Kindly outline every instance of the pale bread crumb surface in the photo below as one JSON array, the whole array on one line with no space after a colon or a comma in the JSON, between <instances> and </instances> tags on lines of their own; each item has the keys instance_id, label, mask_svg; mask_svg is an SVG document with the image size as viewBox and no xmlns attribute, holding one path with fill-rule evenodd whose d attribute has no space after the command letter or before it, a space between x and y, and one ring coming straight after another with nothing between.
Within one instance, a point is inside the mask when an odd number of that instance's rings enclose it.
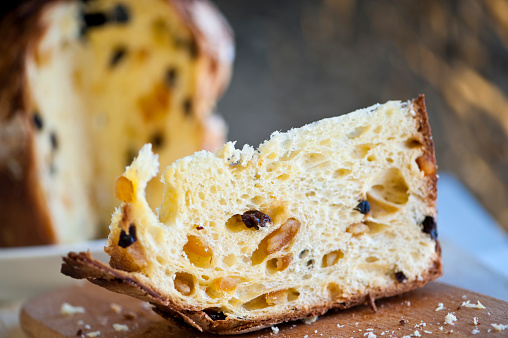
<instances>
[{"instance_id":1,"label":"pale bread crumb surface","mask_svg":"<svg viewBox=\"0 0 508 338\"><path fill-rule=\"evenodd\" d=\"M132 276L171 299L181 307L195 309L215 309L231 319L254 319L324 304L339 303L372 290L385 290L403 284L424 280L422 276L433 268L440 259L435 240L422 230L422 221L437 216L429 182L418 161L424 154L424 136L418 131L419 121L412 116L412 104L391 101L342 116L323 120L284 133L276 132L256 149L246 145L240 151L230 141L214 154L201 151L177 161L162 174L165 185L164 199L157 215L148 208L142 188L152 174L145 174L157 165L145 147L123 176L129 179L134 187L135 202L122 204L114 215L107 247L115 267L128 267ZM247 228L242 217L252 211L259 212L270 220L257 228ZM119 248L119 239L125 237L130 227L136 227L136 239L131 247ZM370 211L361 212L360 204L363 200L369 203Z\"/></svg>"},{"instance_id":2,"label":"pale bread crumb surface","mask_svg":"<svg viewBox=\"0 0 508 338\"><path fill-rule=\"evenodd\" d=\"M81 306L73 306L68 303L65 302L61 304L60 310L60 314L68 316L77 314L81 314L85 313L85 308Z\"/></svg>"}]
</instances>

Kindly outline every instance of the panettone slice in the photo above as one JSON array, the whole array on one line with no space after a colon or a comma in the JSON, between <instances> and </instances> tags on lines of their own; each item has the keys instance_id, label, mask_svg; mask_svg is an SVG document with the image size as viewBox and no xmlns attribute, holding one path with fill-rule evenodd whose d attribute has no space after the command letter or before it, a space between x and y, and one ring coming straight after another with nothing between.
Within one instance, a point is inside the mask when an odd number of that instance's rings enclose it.
<instances>
[{"instance_id":1,"label":"panettone slice","mask_svg":"<svg viewBox=\"0 0 508 338\"><path fill-rule=\"evenodd\" d=\"M281 322L320 315L332 308L347 308L371 299L394 295L419 287L441 275L441 257L436 228L436 166L432 141L423 98L407 102L391 101L342 116L323 120L283 133L276 132L256 150L248 145L239 151L229 142L214 154L203 151L177 161L166 170L163 176L165 186L164 199L158 214L152 211L145 200L144 189L148 181L157 174L158 161L148 144L116 183L117 195L123 202L113 215L106 251L111 257L109 266L96 261L87 253L69 253L61 271L75 278L83 278L114 291L128 294L151 302L156 312L171 320L188 324L200 330L223 334L251 331Z\"/></svg>"}]
</instances>

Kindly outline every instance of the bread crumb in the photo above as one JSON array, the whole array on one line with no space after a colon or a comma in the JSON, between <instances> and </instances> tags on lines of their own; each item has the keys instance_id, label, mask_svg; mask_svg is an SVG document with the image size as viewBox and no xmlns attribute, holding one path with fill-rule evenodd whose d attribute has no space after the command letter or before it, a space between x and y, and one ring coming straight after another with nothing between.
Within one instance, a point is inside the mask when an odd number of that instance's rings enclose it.
<instances>
[{"instance_id":1,"label":"bread crumb","mask_svg":"<svg viewBox=\"0 0 508 338\"><path fill-rule=\"evenodd\" d=\"M445 318L445 324L455 325L454 324L454 322L457 321L457 320L456 316L452 313L448 313L446 317Z\"/></svg>"},{"instance_id":2,"label":"bread crumb","mask_svg":"<svg viewBox=\"0 0 508 338\"><path fill-rule=\"evenodd\" d=\"M502 331L506 329L508 329L508 325L498 324L491 324L491 325L494 329L496 331Z\"/></svg>"},{"instance_id":3,"label":"bread crumb","mask_svg":"<svg viewBox=\"0 0 508 338\"><path fill-rule=\"evenodd\" d=\"M478 325L478 317L474 317L473 320L474 325Z\"/></svg>"},{"instance_id":4,"label":"bread crumb","mask_svg":"<svg viewBox=\"0 0 508 338\"><path fill-rule=\"evenodd\" d=\"M93 331L95 332L91 332L87 333L87 337L91 337L91 338L100 336L101 334L101 332L99 331Z\"/></svg>"},{"instance_id":5,"label":"bread crumb","mask_svg":"<svg viewBox=\"0 0 508 338\"><path fill-rule=\"evenodd\" d=\"M345 326L343 325L337 324L337 328L341 328Z\"/></svg>"},{"instance_id":6,"label":"bread crumb","mask_svg":"<svg viewBox=\"0 0 508 338\"><path fill-rule=\"evenodd\" d=\"M86 312L85 311L84 307L80 306L73 306L69 304L64 302L61 306L60 311L61 314L64 315L72 315L80 313L80 314L84 314Z\"/></svg>"},{"instance_id":7,"label":"bread crumb","mask_svg":"<svg viewBox=\"0 0 508 338\"><path fill-rule=\"evenodd\" d=\"M120 324L114 323L113 326L114 330L117 331L129 331L129 327L128 326L124 324Z\"/></svg>"},{"instance_id":8,"label":"bread crumb","mask_svg":"<svg viewBox=\"0 0 508 338\"><path fill-rule=\"evenodd\" d=\"M77 323L77 325L84 325L84 321L82 320L78 320Z\"/></svg>"},{"instance_id":9,"label":"bread crumb","mask_svg":"<svg viewBox=\"0 0 508 338\"><path fill-rule=\"evenodd\" d=\"M314 322L318 319L318 316L314 316L310 317L307 317L302 320L305 324L310 324Z\"/></svg>"},{"instance_id":10,"label":"bread crumb","mask_svg":"<svg viewBox=\"0 0 508 338\"><path fill-rule=\"evenodd\" d=\"M273 333L277 334L279 332L279 328L275 326L272 326L271 328L273 332Z\"/></svg>"},{"instance_id":11,"label":"bread crumb","mask_svg":"<svg viewBox=\"0 0 508 338\"><path fill-rule=\"evenodd\" d=\"M414 332L414 336L419 337L421 337L421 335L418 330L415 330Z\"/></svg>"},{"instance_id":12,"label":"bread crumb","mask_svg":"<svg viewBox=\"0 0 508 338\"><path fill-rule=\"evenodd\" d=\"M440 325L439 330L443 330L443 326L441 326Z\"/></svg>"},{"instance_id":13,"label":"bread crumb","mask_svg":"<svg viewBox=\"0 0 508 338\"><path fill-rule=\"evenodd\" d=\"M464 295L463 294L462 299L467 299L467 297L468 296Z\"/></svg>"},{"instance_id":14,"label":"bread crumb","mask_svg":"<svg viewBox=\"0 0 508 338\"><path fill-rule=\"evenodd\" d=\"M461 306L462 307L474 308L479 309L486 309L486 307L481 304L480 301L477 301L477 304L471 304L469 300L466 301L468 302L463 302Z\"/></svg>"},{"instance_id":15,"label":"bread crumb","mask_svg":"<svg viewBox=\"0 0 508 338\"><path fill-rule=\"evenodd\" d=\"M444 309L444 304L442 303L438 303L438 307L434 310L437 311L439 311Z\"/></svg>"},{"instance_id":16,"label":"bread crumb","mask_svg":"<svg viewBox=\"0 0 508 338\"><path fill-rule=\"evenodd\" d=\"M474 334L478 334L480 331L478 329L474 329L474 331L473 329L471 333Z\"/></svg>"},{"instance_id":17,"label":"bread crumb","mask_svg":"<svg viewBox=\"0 0 508 338\"><path fill-rule=\"evenodd\" d=\"M432 332L431 331L423 330L423 332L428 334L432 334Z\"/></svg>"},{"instance_id":18,"label":"bread crumb","mask_svg":"<svg viewBox=\"0 0 508 338\"><path fill-rule=\"evenodd\" d=\"M367 332L369 333L366 333L363 335L368 337L366 338L377 338L377 336L372 332Z\"/></svg>"},{"instance_id":19,"label":"bread crumb","mask_svg":"<svg viewBox=\"0 0 508 338\"><path fill-rule=\"evenodd\" d=\"M122 307L120 305L113 303L111 303L110 306L112 310L116 313L120 313L122 311Z\"/></svg>"}]
</instances>

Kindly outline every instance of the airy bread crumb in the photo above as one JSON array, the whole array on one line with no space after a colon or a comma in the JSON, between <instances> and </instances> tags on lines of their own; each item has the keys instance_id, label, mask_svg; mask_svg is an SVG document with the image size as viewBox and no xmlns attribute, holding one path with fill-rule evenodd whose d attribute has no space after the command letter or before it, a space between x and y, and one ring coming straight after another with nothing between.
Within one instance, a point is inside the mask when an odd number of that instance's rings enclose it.
<instances>
[{"instance_id":1,"label":"airy bread crumb","mask_svg":"<svg viewBox=\"0 0 508 338\"><path fill-rule=\"evenodd\" d=\"M61 304L60 313L63 315L68 315L81 314L85 313L85 308L81 306L73 306L65 302Z\"/></svg>"}]
</instances>

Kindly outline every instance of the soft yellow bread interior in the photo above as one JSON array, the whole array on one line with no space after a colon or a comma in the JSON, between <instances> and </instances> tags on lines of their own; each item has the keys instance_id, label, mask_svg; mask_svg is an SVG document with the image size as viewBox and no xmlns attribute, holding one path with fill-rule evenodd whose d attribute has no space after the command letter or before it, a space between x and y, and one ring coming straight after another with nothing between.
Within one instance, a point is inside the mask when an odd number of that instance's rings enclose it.
<instances>
[{"instance_id":1,"label":"soft yellow bread interior","mask_svg":"<svg viewBox=\"0 0 508 338\"><path fill-rule=\"evenodd\" d=\"M96 236L102 223L104 231L110 222L111 211L119 203L114 197L114 182L145 143L151 143L165 166L177 159L207 147L203 135L213 133L221 145L225 136L225 125L219 118L211 116L212 103L203 101L197 89L198 73L201 67L195 37L181 16L164 0L102 0L84 2L80 1L54 2L41 19L46 28L28 60L28 83L34 118L38 127L35 138L35 150L39 164L38 173L60 242L83 240ZM160 205L163 186L159 180L153 180L149 187L152 205Z\"/></svg>"},{"instance_id":2,"label":"soft yellow bread interior","mask_svg":"<svg viewBox=\"0 0 508 338\"><path fill-rule=\"evenodd\" d=\"M425 157L424 137L412 103L393 101L338 117L327 119L284 133L276 132L256 150L248 145L239 150L229 142L215 154L203 151L177 161L166 170L163 176L165 185L164 200L158 214L152 212L143 196L146 182L157 173L158 161L147 145L117 182L119 196L124 202L114 215L106 251L111 255L111 266L130 272L136 278L185 309L218 311L228 318L245 319L265 318L315 306L345 303L362 295L396 289L399 284L427 280L429 273L440 259L434 235L424 231L423 223L437 215L427 175L435 175L435 163ZM258 222L249 223L249 214L258 217Z\"/></svg>"}]
</instances>

